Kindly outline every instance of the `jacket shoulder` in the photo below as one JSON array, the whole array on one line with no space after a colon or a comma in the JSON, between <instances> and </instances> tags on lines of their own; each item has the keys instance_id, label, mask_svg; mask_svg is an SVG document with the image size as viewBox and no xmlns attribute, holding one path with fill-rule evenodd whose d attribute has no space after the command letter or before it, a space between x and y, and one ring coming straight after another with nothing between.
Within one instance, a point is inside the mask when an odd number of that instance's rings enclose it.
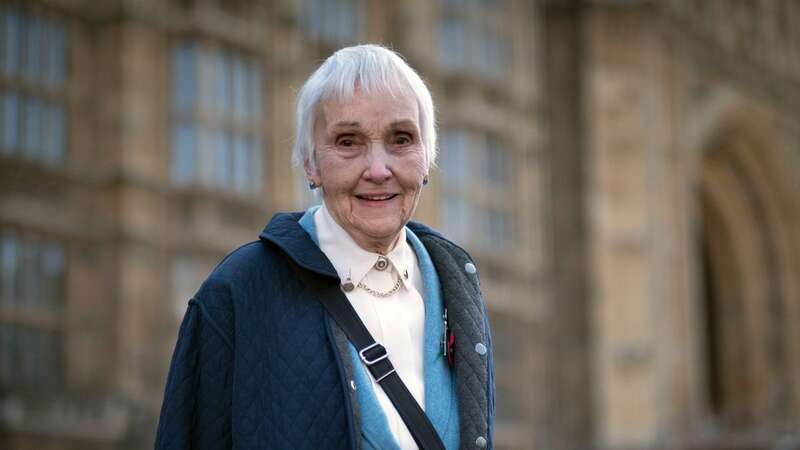
<instances>
[{"instance_id":1,"label":"jacket shoulder","mask_svg":"<svg viewBox=\"0 0 800 450\"><path fill-rule=\"evenodd\" d=\"M233 314L234 306L233 302L247 297L259 288L256 284L264 282L264 274L267 268L276 267L275 261L280 257L276 250L260 241L254 241L245 244L232 251L221 260L202 284L192 299L201 309L204 316L213 316L224 321Z\"/></svg>"},{"instance_id":2,"label":"jacket shoulder","mask_svg":"<svg viewBox=\"0 0 800 450\"><path fill-rule=\"evenodd\" d=\"M419 237L422 242L426 244L426 247L430 247L429 243L434 243L443 250L460 260L464 260L475 263L470 254L462 247L450 239L446 237L440 232L422 223L411 221L407 225L410 230Z\"/></svg>"},{"instance_id":3,"label":"jacket shoulder","mask_svg":"<svg viewBox=\"0 0 800 450\"><path fill-rule=\"evenodd\" d=\"M217 265L212 272L209 278L216 278L234 283L242 281L255 271L262 269L264 265L274 261L277 256L277 252L270 246L266 245L261 241L253 241L242 245L225 256Z\"/></svg>"}]
</instances>

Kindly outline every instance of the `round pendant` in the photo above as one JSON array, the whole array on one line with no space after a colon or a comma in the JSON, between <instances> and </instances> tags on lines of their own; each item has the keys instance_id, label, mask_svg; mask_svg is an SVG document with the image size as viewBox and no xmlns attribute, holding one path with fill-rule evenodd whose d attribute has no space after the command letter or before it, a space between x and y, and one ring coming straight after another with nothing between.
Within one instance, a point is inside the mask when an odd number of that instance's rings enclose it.
<instances>
[{"instance_id":1,"label":"round pendant","mask_svg":"<svg viewBox=\"0 0 800 450\"><path fill-rule=\"evenodd\" d=\"M389 264L388 260L384 257L380 256L374 266L375 269L381 271L385 270L387 268Z\"/></svg>"}]
</instances>

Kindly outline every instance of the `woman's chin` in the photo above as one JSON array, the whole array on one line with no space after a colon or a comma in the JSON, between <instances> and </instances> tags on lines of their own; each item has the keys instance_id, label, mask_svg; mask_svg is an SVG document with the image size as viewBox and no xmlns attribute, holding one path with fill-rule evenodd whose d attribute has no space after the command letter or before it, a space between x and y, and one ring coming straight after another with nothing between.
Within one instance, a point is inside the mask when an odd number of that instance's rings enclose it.
<instances>
[{"instance_id":1,"label":"woman's chin","mask_svg":"<svg viewBox=\"0 0 800 450\"><path fill-rule=\"evenodd\" d=\"M356 234L362 236L365 241L369 241L381 244L381 246L391 246L404 224L398 218L394 217L389 219L385 218L381 219L364 219L360 220L356 223L355 230L348 230L348 232L356 230ZM354 233L350 233L352 236Z\"/></svg>"},{"instance_id":2,"label":"woman's chin","mask_svg":"<svg viewBox=\"0 0 800 450\"><path fill-rule=\"evenodd\" d=\"M396 237L402 227L399 222L395 221L391 223L368 223L361 227L361 230L363 234L374 240L391 240Z\"/></svg>"},{"instance_id":3,"label":"woman's chin","mask_svg":"<svg viewBox=\"0 0 800 450\"><path fill-rule=\"evenodd\" d=\"M374 230L380 234L394 230L398 230L403 219L403 210L399 196L391 200L379 202L366 200L358 200L353 211L353 215L356 219L353 223L358 223L366 230Z\"/></svg>"}]
</instances>

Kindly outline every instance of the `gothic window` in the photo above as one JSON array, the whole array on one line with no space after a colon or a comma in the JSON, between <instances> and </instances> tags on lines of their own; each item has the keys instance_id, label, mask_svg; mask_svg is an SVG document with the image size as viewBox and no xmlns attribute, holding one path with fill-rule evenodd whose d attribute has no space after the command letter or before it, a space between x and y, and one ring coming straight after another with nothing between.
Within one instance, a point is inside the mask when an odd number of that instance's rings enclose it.
<instances>
[{"instance_id":1,"label":"gothic window","mask_svg":"<svg viewBox=\"0 0 800 450\"><path fill-rule=\"evenodd\" d=\"M442 226L446 234L456 241L468 243L475 249L487 252L503 251L513 240L513 196L512 155L499 139L490 133L466 130L462 128L452 128L442 131L440 161L442 187L441 218Z\"/></svg>"},{"instance_id":2,"label":"gothic window","mask_svg":"<svg viewBox=\"0 0 800 450\"><path fill-rule=\"evenodd\" d=\"M503 0L481 0L466 2L455 0L442 0L440 4L439 41L440 60L447 71L463 73L465 70L484 79L497 80L507 77L510 58L510 43L507 34L507 21L503 21L506 11Z\"/></svg>"},{"instance_id":3,"label":"gothic window","mask_svg":"<svg viewBox=\"0 0 800 450\"><path fill-rule=\"evenodd\" d=\"M478 212L486 239L485 244L490 248L506 248L510 242L512 232L511 205L505 204L499 199L507 199L512 189L512 181L510 160L511 156L509 152L496 137L490 134L476 136L476 148L478 167L478 178L484 186L482 190L487 196L482 199Z\"/></svg>"},{"instance_id":4,"label":"gothic window","mask_svg":"<svg viewBox=\"0 0 800 450\"><path fill-rule=\"evenodd\" d=\"M63 161L65 155L66 139L65 90L67 37L64 25L58 21L41 15L30 14L10 6L0 7L0 154L55 165Z\"/></svg>"},{"instance_id":5,"label":"gothic window","mask_svg":"<svg viewBox=\"0 0 800 450\"><path fill-rule=\"evenodd\" d=\"M263 162L261 129L263 121L262 94L262 74L258 61L238 52L218 46L189 41L178 44L173 50L173 131L171 176L173 183L179 186L196 185L243 194L254 194L260 191L262 184L262 166Z\"/></svg>"},{"instance_id":6,"label":"gothic window","mask_svg":"<svg viewBox=\"0 0 800 450\"><path fill-rule=\"evenodd\" d=\"M469 225L470 213L470 205L468 201L467 188L469 179L470 163L467 131L460 128L453 128L442 131L440 138L441 147L440 160L442 189L441 214L442 228L448 236L458 242L466 242L470 233Z\"/></svg>"},{"instance_id":7,"label":"gothic window","mask_svg":"<svg viewBox=\"0 0 800 450\"><path fill-rule=\"evenodd\" d=\"M52 387L61 384L63 369L63 326L59 320L62 314L65 283L65 262L62 247L55 241L4 229L0 235L0 387Z\"/></svg>"},{"instance_id":8,"label":"gothic window","mask_svg":"<svg viewBox=\"0 0 800 450\"><path fill-rule=\"evenodd\" d=\"M340 46L356 44L362 39L365 33L366 15L368 4L367 0L304 0L301 7L301 21L307 33L314 39Z\"/></svg>"}]
</instances>

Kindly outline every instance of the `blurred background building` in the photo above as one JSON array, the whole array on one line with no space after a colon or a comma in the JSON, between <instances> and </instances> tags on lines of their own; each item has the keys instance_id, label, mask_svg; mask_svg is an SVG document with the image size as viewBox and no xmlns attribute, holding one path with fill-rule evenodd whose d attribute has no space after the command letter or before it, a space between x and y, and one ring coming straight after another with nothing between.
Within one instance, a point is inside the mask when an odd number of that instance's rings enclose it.
<instances>
[{"instance_id":1,"label":"blurred background building","mask_svg":"<svg viewBox=\"0 0 800 450\"><path fill-rule=\"evenodd\" d=\"M477 259L492 318L497 368L497 445L505 449L799 449L800 429L800 3L793 0L536 0L285 0L263 1L225 0L0 0L0 449L150 449L176 331L188 301L211 268L231 249L254 238L274 212L304 208L313 201L299 172L290 168L294 94L311 71L338 46L373 41L397 48L428 81L437 102L441 134L439 167L422 199L418 217L463 244Z\"/></svg>"}]
</instances>

